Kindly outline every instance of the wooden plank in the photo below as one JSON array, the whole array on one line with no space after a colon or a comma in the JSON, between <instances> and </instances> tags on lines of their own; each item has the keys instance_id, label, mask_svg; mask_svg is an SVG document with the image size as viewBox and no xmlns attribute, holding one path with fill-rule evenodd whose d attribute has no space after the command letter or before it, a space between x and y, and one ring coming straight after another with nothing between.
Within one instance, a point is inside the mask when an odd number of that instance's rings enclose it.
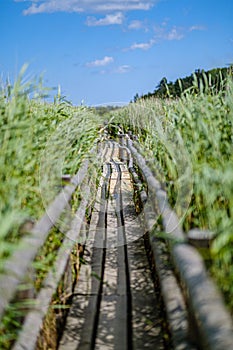
<instances>
[{"instance_id":1,"label":"wooden plank","mask_svg":"<svg viewBox=\"0 0 233 350\"><path fill-rule=\"evenodd\" d=\"M103 288L101 300L100 311L97 334L96 336L95 347L96 350L114 350L114 324L116 317L117 291L117 247L116 249L117 241L117 223L115 211L115 200L113 194L116 182L115 175L116 175L113 170L112 173L109 189L109 197L107 215L107 229L106 250L106 254L104 272Z\"/></svg>"},{"instance_id":2,"label":"wooden plank","mask_svg":"<svg viewBox=\"0 0 233 350\"><path fill-rule=\"evenodd\" d=\"M127 158L127 153L125 147L125 135L121 134L118 135L119 140L119 144L118 148L119 150L118 154L119 152L119 157L120 161L124 162L122 163L126 162L128 157Z\"/></svg>"},{"instance_id":3,"label":"wooden plank","mask_svg":"<svg viewBox=\"0 0 233 350\"><path fill-rule=\"evenodd\" d=\"M109 170L109 166L105 166L104 171L104 179L100 182L100 186L97 195L97 200L96 209L99 210L93 212L90 228L90 236L87 241L85 249L89 253L85 256L87 264L82 266L79 280L76 288L75 288L73 300L70 312L67 318L66 328L59 346L59 350L64 349L70 350L79 348L81 350L92 349L94 346L97 328L100 303L100 298L102 290L103 268L105 258L103 249L106 232L106 216L107 204L106 197L110 173ZM95 232L92 228L96 227Z\"/></svg>"},{"instance_id":4,"label":"wooden plank","mask_svg":"<svg viewBox=\"0 0 233 350\"><path fill-rule=\"evenodd\" d=\"M95 349L126 349L128 346L128 325L129 321L128 314L128 294L126 277L125 254L124 246L119 245L119 238L122 243L122 235L124 235L122 226L120 188L120 175L119 170L114 161L110 162L112 167L111 178L109 189L109 194L107 222L106 253L104 272L104 280L99 313L98 326L95 344ZM114 147L114 150L111 155L111 158L118 159L118 147Z\"/></svg>"},{"instance_id":5,"label":"wooden plank","mask_svg":"<svg viewBox=\"0 0 233 350\"><path fill-rule=\"evenodd\" d=\"M113 161L113 165L118 173L117 182L115 188L116 207L117 227L117 294L117 299L116 316L114 324L115 339L114 340L114 349L118 350L130 348L131 344L131 300L129 280L128 271L128 260L126 246L126 239L125 234L124 221L122 209L121 177L121 170L119 164Z\"/></svg>"},{"instance_id":6,"label":"wooden plank","mask_svg":"<svg viewBox=\"0 0 233 350\"><path fill-rule=\"evenodd\" d=\"M133 347L135 350L148 349L164 349L162 327L161 328L162 322L160 312L160 302L156 296L152 279L150 268L145 249L144 240L143 236L144 232L136 213L133 201L133 187L128 170L126 169L124 165L121 165L122 175L122 200L124 220L125 230L128 244L127 245L131 291L132 313L132 337Z\"/></svg>"},{"instance_id":7,"label":"wooden plank","mask_svg":"<svg viewBox=\"0 0 233 350\"><path fill-rule=\"evenodd\" d=\"M103 179L101 178L97 192L96 200L92 214L89 229L87 240L85 243L85 247L83 259L84 262L81 266L77 283L75 287L70 310L66 320L66 323L62 338L59 344L59 350L76 350L80 343L82 334L82 330L84 326L85 317L85 313L88 306L89 301L91 297L92 289L92 271L91 264L93 252L94 238L97 230L97 226L99 218L99 213L101 202L101 192L103 181Z\"/></svg>"},{"instance_id":8,"label":"wooden plank","mask_svg":"<svg viewBox=\"0 0 233 350\"><path fill-rule=\"evenodd\" d=\"M96 350L126 349L128 345L128 325L129 319L127 311L128 309L128 302L126 278L125 253L124 248L125 247L119 244L118 236L123 235L120 202L120 168L117 168L115 162L118 158L118 145L115 143L116 147L111 157L115 160L111 163L112 169L109 190L108 212L107 219L107 231L106 252L106 256L104 272L104 280L100 311L98 328L95 347Z\"/></svg>"},{"instance_id":9,"label":"wooden plank","mask_svg":"<svg viewBox=\"0 0 233 350\"><path fill-rule=\"evenodd\" d=\"M98 326L95 345L95 349L104 349L108 350L113 349L127 349L129 345L129 315L128 308L129 302L127 281L126 272L127 269L126 264L127 260L125 254L124 239L124 230L122 221L120 183L120 168L116 165L115 160L118 160L118 147L117 144L111 156L115 159L111 162L112 169L109 190L108 213L107 218L108 220L106 246L106 255L104 271L104 280L99 313Z\"/></svg>"},{"instance_id":10,"label":"wooden plank","mask_svg":"<svg viewBox=\"0 0 233 350\"><path fill-rule=\"evenodd\" d=\"M120 150L124 151L126 153L122 156L124 157L122 159L121 156L119 156L120 160L121 158L123 163L124 164L128 164L128 168L133 167L133 158L129 149L127 146L127 141L125 137L124 140L122 143L122 145L120 144L118 144L119 150L119 152L117 153L121 154ZM116 141L115 143L117 144ZM127 136L126 134L125 136Z\"/></svg>"},{"instance_id":11,"label":"wooden plank","mask_svg":"<svg viewBox=\"0 0 233 350\"><path fill-rule=\"evenodd\" d=\"M113 146L114 148L114 146L113 142L108 140L107 143L107 151L105 155L104 161L106 162L104 163L109 163L111 161L114 150Z\"/></svg>"},{"instance_id":12,"label":"wooden plank","mask_svg":"<svg viewBox=\"0 0 233 350\"><path fill-rule=\"evenodd\" d=\"M132 299L132 327L133 347L135 350L148 349L164 349L163 332L162 326L163 324L163 320L161 314L161 303L158 297L158 290L156 295L152 279L149 265L145 250L143 237L128 245L128 252L130 268L130 280Z\"/></svg>"},{"instance_id":13,"label":"wooden plank","mask_svg":"<svg viewBox=\"0 0 233 350\"><path fill-rule=\"evenodd\" d=\"M126 261L125 254L125 250L123 245L119 245L117 251L117 272L118 270L117 279L117 289L116 312L116 316L114 322L114 349L127 349L131 341L128 334L132 332L128 330L130 326L129 321L130 321L129 306L130 301L129 298L129 292L127 286L126 266L125 265Z\"/></svg>"},{"instance_id":14,"label":"wooden plank","mask_svg":"<svg viewBox=\"0 0 233 350\"><path fill-rule=\"evenodd\" d=\"M95 342L96 332L98 321L99 310L100 304L100 297L102 290L103 269L104 261L105 257L103 248L106 228L105 218L106 212L106 183L104 182L102 187L101 196L101 205L95 238L92 255L91 266L91 293L88 299L88 304L85 311L85 319L81 334L81 337L79 347L80 350L85 350L92 349ZM97 246L102 245L101 248Z\"/></svg>"}]
</instances>

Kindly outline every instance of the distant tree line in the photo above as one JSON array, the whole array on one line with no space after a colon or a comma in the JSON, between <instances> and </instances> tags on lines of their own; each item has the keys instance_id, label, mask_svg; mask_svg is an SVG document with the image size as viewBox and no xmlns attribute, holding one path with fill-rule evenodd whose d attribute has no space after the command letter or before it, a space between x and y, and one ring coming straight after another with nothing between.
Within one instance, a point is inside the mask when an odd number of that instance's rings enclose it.
<instances>
[{"instance_id":1,"label":"distant tree line","mask_svg":"<svg viewBox=\"0 0 233 350\"><path fill-rule=\"evenodd\" d=\"M224 85L226 77L228 76L229 72L233 73L233 64L228 67L221 68L217 68L210 70L206 71L198 69L193 73L189 76L183 78L179 78L174 82L168 82L167 78L163 77L152 93L150 92L141 96L137 93L134 97L134 103L139 99L146 99L151 97L166 98L176 98L181 96L181 94L188 90L192 90L193 92L204 91L207 89L213 89L217 92L224 89Z\"/></svg>"},{"instance_id":2,"label":"distant tree line","mask_svg":"<svg viewBox=\"0 0 233 350\"><path fill-rule=\"evenodd\" d=\"M101 116L102 116L109 113L110 112L115 111L121 108L120 106L110 105L104 106L100 105L102 106L91 107L92 110L96 112L95 113Z\"/></svg>"}]
</instances>

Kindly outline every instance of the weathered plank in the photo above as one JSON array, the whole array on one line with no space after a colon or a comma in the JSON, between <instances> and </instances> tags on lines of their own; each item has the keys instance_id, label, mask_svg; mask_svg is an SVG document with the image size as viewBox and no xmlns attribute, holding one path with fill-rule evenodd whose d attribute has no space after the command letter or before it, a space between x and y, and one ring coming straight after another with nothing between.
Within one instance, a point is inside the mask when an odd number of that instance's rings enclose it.
<instances>
[{"instance_id":1,"label":"weathered plank","mask_svg":"<svg viewBox=\"0 0 233 350\"><path fill-rule=\"evenodd\" d=\"M117 177L116 169L111 166L111 176L109 188L109 193L107 209L107 224L106 249L105 264L104 268L103 285L98 326L95 344L95 349L106 350L114 349L114 321L116 317L117 291L117 225L115 201L115 196L114 196Z\"/></svg>"},{"instance_id":2,"label":"weathered plank","mask_svg":"<svg viewBox=\"0 0 233 350\"><path fill-rule=\"evenodd\" d=\"M87 240L84 242L85 248L83 258L83 262L80 269L77 283L75 287L70 310L66 320L66 323L62 338L59 344L59 350L76 350L79 346L82 334L82 330L84 326L85 314L91 295L92 291L92 270L91 266L92 256L94 241L94 237L97 230L97 226L99 218L99 213L101 202L101 191L103 180L102 178L98 188L95 205L93 210L90 224L87 236Z\"/></svg>"},{"instance_id":3,"label":"weathered plank","mask_svg":"<svg viewBox=\"0 0 233 350\"><path fill-rule=\"evenodd\" d=\"M109 184L110 170L109 164L107 165L107 169L104 181L103 181L101 193L101 199L99 215L93 248L91 265L92 271L92 278L91 293L87 307L85 311L85 320L82 331L82 334L79 346L79 350L86 350L91 349L94 347L98 323L100 303L101 299L103 275L104 271L105 257L105 249L102 248L105 246L106 234L106 224L107 202L107 193Z\"/></svg>"},{"instance_id":4,"label":"weathered plank","mask_svg":"<svg viewBox=\"0 0 233 350\"><path fill-rule=\"evenodd\" d=\"M126 245L127 244L126 240L124 223L122 203L121 182L121 171L120 167L118 163L114 161L112 166L115 166L118 175L115 190L116 207L117 227L117 299L116 316L114 324L114 331L115 335L114 344L114 349L118 350L122 349L126 349L131 343L131 337L130 339L131 329L130 315L131 309L131 300L129 280L128 269L128 261Z\"/></svg>"},{"instance_id":5,"label":"weathered plank","mask_svg":"<svg viewBox=\"0 0 233 350\"><path fill-rule=\"evenodd\" d=\"M72 305L68 316L65 330L58 349L65 349L70 350L78 348L83 350L86 349L92 349L94 345L96 336L98 322L100 302L100 298L102 290L103 268L105 260L105 253L103 248L106 234L106 218L107 202L106 198L110 173L109 165L105 167L106 172L103 179L100 183L99 189L97 194L97 198L90 226L90 235L89 235L86 243L85 252L86 265L82 265L79 279L76 287L74 293Z\"/></svg>"},{"instance_id":6,"label":"weathered plank","mask_svg":"<svg viewBox=\"0 0 233 350\"><path fill-rule=\"evenodd\" d=\"M122 178L121 185L124 222L125 230L128 244L127 246L131 293L132 313L131 319L132 325L132 345L135 350L146 349L164 349L162 325L161 312L161 304L156 295L152 279L151 272L144 244L144 231L136 212L133 197L133 187L129 173L125 166L121 164Z\"/></svg>"}]
</instances>

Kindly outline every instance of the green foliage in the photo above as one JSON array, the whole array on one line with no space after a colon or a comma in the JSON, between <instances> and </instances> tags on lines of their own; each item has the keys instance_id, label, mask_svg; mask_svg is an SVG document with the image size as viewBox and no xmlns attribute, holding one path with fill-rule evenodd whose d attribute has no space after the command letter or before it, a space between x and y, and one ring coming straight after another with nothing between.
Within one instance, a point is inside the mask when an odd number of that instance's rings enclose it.
<instances>
[{"instance_id":1,"label":"green foliage","mask_svg":"<svg viewBox=\"0 0 233 350\"><path fill-rule=\"evenodd\" d=\"M168 82L166 77L163 77L153 92L153 93L150 92L141 96L140 98L147 99L152 97L165 98L170 97L174 98L181 97L183 93L191 89L192 91L197 93L200 91L212 91L219 92L224 89L224 83L226 78L229 73L232 73L232 65L228 68L217 68L207 71L197 69L194 73L187 77L179 78L174 82ZM134 102L139 99L139 95L137 93L134 98Z\"/></svg>"},{"instance_id":2,"label":"green foliage","mask_svg":"<svg viewBox=\"0 0 233 350\"><path fill-rule=\"evenodd\" d=\"M74 175L79 168L81 163L92 148L99 134L100 117L96 115L85 107L74 107L61 96L59 92L53 103L46 103L44 99L47 93L47 89L43 88L40 80L24 82L24 68L18 79L13 86L7 84L0 89L0 194L1 198L0 207L0 272L4 271L5 262L16 249L20 240L28 232L27 222L38 220L45 211L44 205L49 204L60 190L62 185L61 174L67 174ZM44 278L51 267L56 257L56 251L60 247L63 237L61 232L56 228L50 232L48 239L38 255L34 263L36 288L39 289ZM14 319L18 312L16 303L13 308L12 304L0 324L0 348L4 349L9 347L16 335L16 330L21 322L15 323ZM61 157L62 162L58 162ZM79 194L74 194L78 198Z\"/></svg>"},{"instance_id":3,"label":"green foliage","mask_svg":"<svg viewBox=\"0 0 233 350\"><path fill-rule=\"evenodd\" d=\"M194 227L212 230L216 236L211 249L212 263L211 272L218 282L225 296L231 311L233 310L233 199L233 92L233 84L231 74L225 80L217 77L218 71L217 69L213 77L204 74L201 81L197 74L194 78L192 87L178 99L141 99L136 103L131 105L120 113L119 119L125 130L131 129L138 137L145 150L145 154L159 179L167 189L170 202L183 222L185 232ZM212 87L207 89L207 81L211 81Z\"/></svg>"},{"instance_id":4,"label":"green foliage","mask_svg":"<svg viewBox=\"0 0 233 350\"><path fill-rule=\"evenodd\" d=\"M75 174L86 153L92 146L98 135L98 119L84 107L76 108L60 100L54 104L49 104L40 99L29 99L29 93L41 96L42 92L35 93L39 86L35 86L30 83L22 83L21 75L13 87L7 86L0 91L0 193L1 197L0 210L0 217L1 229L0 240L5 241L7 236L12 243L19 237L19 227L26 218L31 217L37 220L44 211L41 195L41 184L39 180L39 172L43 158L43 153L46 149L46 157L51 165L61 154L61 148L65 155L58 174L54 178L55 184L51 181L51 187L57 184L58 190L61 183L59 176L63 173ZM0 261L8 253L1 248ZM53 140L53 147L49 142L49 140Z\"/></svg>"}]
</instances>

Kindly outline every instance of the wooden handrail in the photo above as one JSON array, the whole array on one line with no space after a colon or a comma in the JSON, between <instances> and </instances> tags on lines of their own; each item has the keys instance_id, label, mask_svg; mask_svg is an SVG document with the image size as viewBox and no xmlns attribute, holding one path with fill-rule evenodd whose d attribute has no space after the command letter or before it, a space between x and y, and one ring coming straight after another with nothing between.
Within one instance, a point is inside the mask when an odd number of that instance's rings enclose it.
<instances>
[{"instance_id":1,"label":"wooden handrail","mask_svg":"<svg viewBox=\"0 0 233 350\"><path fill-rule=\"evenodd\" d=\"M55 224L69 202L73 193L80 184L81 184L88 172L89 160L87 159L80 168L75 176L72 178L71 183L64 187L64 188L57 196L48 208L43 216L35 225L30 234L26 236L20 241L17 249L6 262L4 267L4 271L0 276L0 284L1 288L0 297L0 321L8 304L13 298L16 292L18 286L22 281L37 253L44 243L50 230Z\"/></svg>"}]
</instances>

